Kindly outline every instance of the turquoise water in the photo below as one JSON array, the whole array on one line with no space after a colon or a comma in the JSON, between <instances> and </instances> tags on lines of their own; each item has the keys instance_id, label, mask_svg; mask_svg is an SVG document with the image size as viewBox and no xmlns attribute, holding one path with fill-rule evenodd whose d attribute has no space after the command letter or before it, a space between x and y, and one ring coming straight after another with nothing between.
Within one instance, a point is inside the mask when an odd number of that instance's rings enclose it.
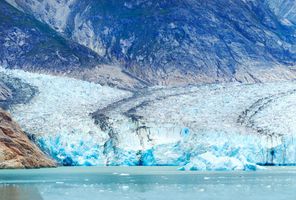
<instances>
[{"instance_id":1,"label":"turquoise water","mask_svg":"<svg viewBox=\"0 0 296 200\"><path fill-rule=\"evenodd\" d=\"M225 200L235 199L244 200L246 199L265 200L281 199L286 200L296 198L296 168L292 167L272 167L267 169L254 172L186 172L178 171L176 167L63 167L52 169L16 170L0 170L0 200L37 200L41 199L50 200L90 200L95 199L102 200L109 200L134 199L143 200L147 199L180 200L198 200L202 199L209 200L216 200L220 199Z\"/></svg>"}]
</instances>

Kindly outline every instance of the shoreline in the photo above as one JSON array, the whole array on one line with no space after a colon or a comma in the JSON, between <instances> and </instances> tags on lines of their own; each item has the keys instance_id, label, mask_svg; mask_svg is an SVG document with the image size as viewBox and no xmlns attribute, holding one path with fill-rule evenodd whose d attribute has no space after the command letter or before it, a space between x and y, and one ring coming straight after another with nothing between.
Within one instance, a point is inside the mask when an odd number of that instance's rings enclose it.
<instances>
[{"instance_id":1,"label":"shoreline","mask_svg":"<svg viewBox=\"0 0 296 200\"><path fill-rule=\"evenodd\" d=\"M0 179L3 174L11 172L11 174L20 172L20 173L24 172L29 173L68 173L84 173L82 172L91 173L107 173L117 171L117 173L124 172L130 172L130 174L135 174L164 173L169 173L171 172L175 174L176 172L182 174L189 172L190 173L228 173L247 172L245 173L254 172L276 170L282 171L289 170L295 170L296 174L296 166L262 166L257 170L253 171L237 170L189 170L183 171L178 169L182 166L59 166L57 167L36 168L16 169L0 169Z\"/></svg>"}]
</instances>

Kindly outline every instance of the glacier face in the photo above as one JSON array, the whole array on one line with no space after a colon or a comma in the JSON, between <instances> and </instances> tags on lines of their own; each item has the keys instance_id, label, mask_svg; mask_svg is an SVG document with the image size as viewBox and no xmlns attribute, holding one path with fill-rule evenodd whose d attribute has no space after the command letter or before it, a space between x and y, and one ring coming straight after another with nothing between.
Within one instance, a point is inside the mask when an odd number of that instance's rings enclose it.
<instances>
[{"instance_id":1,"label":"glacier face","mask_svg":"<svg viewBox=\"0 0 296 200\"><path fill-rule=\"evenodd\" d=\"M152 93L146 96L142 94L131 101L103 112L111 119L107 130L113 137L112 141L120 147L130 147L130 151L137 147L142 150L140 163L146 165L187 165L189 169L253 169L257 167L250 163L271 164L295 164L295 145L293 136L296 130L293 121L296 118L292 108L295 101L295 82L282 82L280 83L256 84L223 84L168 88L158 88L150 89ZM129 135L139 138L139 142L132 144ZM219 158L220 163L212 163L215 157ZM98 120L102 119L100 111L97 116ZM228 167L223 166L224 162L229 163ZM190 139L186 140L188 133ZM204 158L199 156L205 154ZM212 155L206 154L209 151ZM280 109L284 112L279 113ZM124 114L119 115L120 111Z\"/></svg>"},{"instance_id":2,"label":"glacier face","mask_svg":"<svg viewBox=\"0 0 296 200\"><path fill-rule=\"evenodd\" d=\"M296 146L294 140L296 128L294 121L296 117L294 110L296 97L296 82L284 82L260 84L238 84L232 83L222 84L195 85L183 87L160 87L148 88L133 94L129 92L79 80L69 78L25 72L21 70L10 70L1 68L1 73L12 78L16 78L38 89L34 97L28 102L13 105L10 110L20 125L41 148L63 165L93 166L102 165L125 165L129 166L142 165L148 166L161 165L181 166L180 170L254 170L258 168L257 164L296 164Z\"/></svg>"}]
</instances>

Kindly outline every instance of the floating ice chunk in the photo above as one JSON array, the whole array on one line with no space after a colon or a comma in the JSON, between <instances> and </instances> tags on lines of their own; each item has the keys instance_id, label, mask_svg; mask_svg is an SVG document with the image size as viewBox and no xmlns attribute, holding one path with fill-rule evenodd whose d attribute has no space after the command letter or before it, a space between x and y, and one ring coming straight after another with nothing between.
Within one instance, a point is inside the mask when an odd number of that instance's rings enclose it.
<instances>
[{"instance_id":1,"label":"floating ice chunk","mask_svg":"<svg viewBox=\"0 0 296 200\"><path fill-rule=\"evenodd\" d=\"M122 188L122 190L128 190L129 188L129 186L128 185L124 185L120 188Z\"/></svg>"},{"instance_id":2,"label":"floating ice chunk","mask_svg":"<svg viewBox=\"0 0 296 200\"><path fill-rule=\"evenodd\" d=\"M236 158L232 157L228 157L224 156L218 157L213 154L209 152L203 154L198 156L198 159L202 160L208 170L240 170L244 169L244 165L243 162Z\"/></svg>"},{"instance_id":3,"label":"floating ice chunk","mask_svg":"<svg viewBox=\"0 0 296 200\"><path fill-rule=\"evenodd\" d=\"M121 173L120 176L130 176L130 174L125 173Z\"/></svg>"},{"instance_id":4,"label":"floating ice chunk","mask_svg":"<svg viewBox=\"0 0 296 200\"><path fill-rule=\"evenodd\" d=\"M197 171L206 170L207 168L206 164L198 159L194 159L194 160L186 165L185 164L184 170Z\"/></svg>"},{"instance_id":5,"label":"floating ice chunk","mask_svg":"<svg viewBox=\"0 0 296 200\"><path fill-rule=\"evenodd\" d=\"M200 170L215 170L219 171L232 170L256 170L258 165L247 162L245 159L240 160L239 158L223 156L219 157L215 156L213 153L209 152L202 154L197 157L193 159L182 169L180 170L189 170L193 171Z\"/></svg>"}]
</instances>

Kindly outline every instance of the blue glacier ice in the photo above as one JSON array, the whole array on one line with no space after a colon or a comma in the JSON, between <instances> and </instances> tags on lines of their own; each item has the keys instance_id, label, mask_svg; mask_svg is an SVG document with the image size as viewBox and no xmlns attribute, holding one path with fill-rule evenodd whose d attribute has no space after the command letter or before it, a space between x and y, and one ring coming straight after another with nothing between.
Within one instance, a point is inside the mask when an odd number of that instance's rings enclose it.
<instances>
[{"instance_id":1,"label":"blue glacier ice","mask_svg":"<svg viewBox=\"0 0 296 200\"><path fill-rule=\"evenodd\" d=\"M137 151L119 148L108 142L103 145L99 145L89 137L80 137L80 135L62 134L51 137L47 136L38 138L38 145L62 165L89 166L109 165L110 166L136 166L140 165L145 166L181 166L180 170L256 170L259 166L256 164L265 164L272 163L276 165L280 165L296 163L296 147L293 137L287 136L279 141L274 140L272 145L269 138L256 135L231 135L212 133L197 135L187 135L182 139L175 143L156 145L151 148L141 151Z\"/></svg>"},{"instance_id":2,"label":"blue glacier ice","mask_svg":"<svg viewBox=\"0 0 296 200\"><path fill-rule=\"evenodd\" d=\"M142 151L141 161L141 165L146 166L153 166L157 165L153 152L153 150L151 149L149 149L147 150L143 152Z\"/></svg>"},{"instance_id":3,"label":"blue glacier ice","mask_svg":"<svg viewBox=\"0 0 296 200\"><path fill-rule=\"evenodd\" d=\"M37 140L37 144L60 164L66 166L93 166L104 165L103 147L97 144L93 141L91 139L85 140L85 138L80 138L76 136L64 134L52 137L51 136L39 137Z\"/></svg>"},{"instance_id":4,"label":"blue glacier ice","mask_svg":"<svg viewBox=\"0 0 296 200\"><path fill-rule=\"evenodd\" d=\"M111 102L116 102L123 98L128 98L132 94L105 86L69 78L29 73L19 70L12 70L0 69L1 72L13 77L19 78L37 88L39 92L30 103L13 106L11 112L25 132L35 135L37 144L47 153L62 165L89 166L107 165L144 166L179 166L184 170L255 170L260 165L270 164L277 165L296 165L296 147L293 136L296 130L295 120L296 82L256 84L219 84L187 87L165 88L156 88L153 95L157 100L152 100L149 106L140 104L148 99L140 97L133 102L128 102L109 112L108 130L102 130L100 126L96 125L90 114L94 112L99 108L105 108ZM136 123L125 115L130 110L143 117ZM243 112L247 121L243 123L239 120ZM266 131L259 133L258 128ZM165 92L166 98L161 98ZM65 83L69 87L64 87ZM112 134L107 131L112 130Z\"/></svg>"}]
</instances>

